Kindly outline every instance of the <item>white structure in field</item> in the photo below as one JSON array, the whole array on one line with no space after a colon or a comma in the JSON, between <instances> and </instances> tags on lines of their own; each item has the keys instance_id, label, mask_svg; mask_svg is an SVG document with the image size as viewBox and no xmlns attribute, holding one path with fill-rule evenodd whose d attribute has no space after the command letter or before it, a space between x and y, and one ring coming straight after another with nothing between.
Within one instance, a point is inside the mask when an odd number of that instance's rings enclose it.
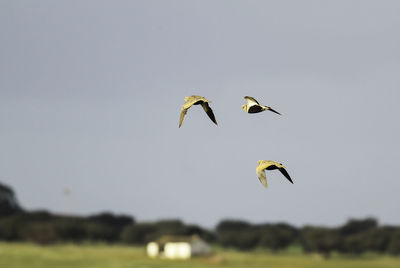
<instances>
[{"instance_id":1,"label":"white structure in field","mask_svg":"<svg viewBox=\"0 0 400 268\"><path fill-rule=\"evenodd\" d=\"M161 257L171 259L188 259L193 256L197 256L206 255L210 253L210 249L209 245L198 236L181 237L173 236L161 236L157 241L153 241L148 244L146 250L149 257Z\"/></svg>"},{"instance_id":2,"label":"white structure in field","mask_svg":"<svg viewBox=\"0 0 400 268\"><path fill-rule=\"evenodd\" d=\"M154 242L151 242L147 244L147 249L146 247L147 254L149 257L153 257L153 258L158 256L159 254L159 248L158 243Z\"/></svg>"}]
</instances>

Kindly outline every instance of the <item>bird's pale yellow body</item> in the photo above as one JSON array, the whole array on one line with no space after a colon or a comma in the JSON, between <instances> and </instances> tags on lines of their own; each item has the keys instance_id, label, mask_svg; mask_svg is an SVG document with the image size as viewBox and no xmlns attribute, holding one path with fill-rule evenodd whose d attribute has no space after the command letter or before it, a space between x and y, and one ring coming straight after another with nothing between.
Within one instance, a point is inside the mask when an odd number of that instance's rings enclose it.
<instances>
[{"instance_id":1,"label":"bird's pale yellow body","mask_svg":"<svg viewBox=\"0 0 400 268\"><path fill-rule=\"evenodd\" d=\"M184 98L185 102L182 106L181 110L179 126L180 128L181 126L189 108L194 105L198 105L200 104L211 120L217 125L218 125L212 110L209 106L210 105L207 104L212 102L203 97L195 95L191 95L193 96L186 97Z\"/></svg>"},{"instance_id":2,"label":"bird's pale yellow body","mask_svg":"<svg viewBox=\"0 0 400 268\"><path fill-rule=\"evenodd\" d=\"M281 114L270 107L259 104L257 100L252 97L246 96L244 97L247 102L247 103L241 106L243 110L247 112L248 113L258 113L267 110L269 110L275 113L279 114Z\"/></svg>"},{"instance_id":3,"label":"bird's pale yellow body","mask_svg":"<svg viewBox=\"0 0 400 268\"><path fill-rule=\"evenodd\" d=\"M289 175L286 171L285 168L287 168L280 163L274 161L268 160L259 160L258 163L256 170L257 175L261 183L267 188L268 188L268 186L265 169L266 170L270 170L279 169L282 174L292 183L293 183Z\"/></svg>"}]
</instances>

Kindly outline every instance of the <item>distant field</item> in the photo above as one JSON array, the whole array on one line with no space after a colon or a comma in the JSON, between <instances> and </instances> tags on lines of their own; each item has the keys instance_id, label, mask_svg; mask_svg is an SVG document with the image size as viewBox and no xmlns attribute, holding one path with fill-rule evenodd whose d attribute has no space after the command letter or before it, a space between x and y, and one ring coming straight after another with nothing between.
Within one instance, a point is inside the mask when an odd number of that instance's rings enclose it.
<instances>
[{"instance_id":1,"label":"distant field","mask_svg":"<svg viewBox=\"0 0 400 268\"><path fill-rule=\"evenodd\" d=\"M371 255L358 258L354 258L335 256L328 260L323 259L317 255L305 255L298 252L290 252L283 254L275 255L268 253L259 251L247 253L232 251L217 250L214 256L206 258L197 258L186 261L176 261L157 259L150 259L145 255L144 248L130 247L126 246L90 245L68 245L40 246L24 243L0 243L0 268L11 268L46 268L71 267L75 268L106 267L116 268L129 267L139 268L174 267L191 267L195 268L206 267L242 267L246 268L259 267L264 267L288 268L293 267L322 268L329 267L334 268L338 267L361 268L384 267L396 268L400 267L400 258L396 258L388 256L375 256Z\"/></svg>"}]
</instances>

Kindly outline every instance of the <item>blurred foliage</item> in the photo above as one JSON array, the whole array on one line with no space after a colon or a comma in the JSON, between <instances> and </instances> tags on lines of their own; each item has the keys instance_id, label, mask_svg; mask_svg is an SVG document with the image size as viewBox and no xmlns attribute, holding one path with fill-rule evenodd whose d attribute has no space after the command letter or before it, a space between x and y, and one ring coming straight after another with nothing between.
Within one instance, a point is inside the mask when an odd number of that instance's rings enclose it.
<instances>
[{"instance_id":1,"label":"blurred foliage","mask_svg":"<svg viewBox=\"0 0 400 268\"><path fill-rule=\"evenodd\" d=\"M254 225L244 221L234 220L223 220L217 226L217 242L224 247L231 247L243 250L250 250L258 247L267 248L273 251L277 251L283 249L292 244L298 239L298 229L285 223L272 224Z\"/></svg>"},{"instance_id":2,"label":"blurred foliage","mask_svg":"<svg viewBox=\"0 0 400 268\"><path fill-rule=\"evenodd\" d=\"M22 211L21 207L19 205L15 195L13 191L10 187L0 183L0 219L3 217L11 215L18 212Z\"/></svg>"},{"instance_id":3,"label":"blurred foliage","mask_svg":"<svg viewBox=\"0 0 400 268\"><path fill-rule=\"evenodd\" d=\"M86 217L80 216L56 215L43 210L33 211L24 211L18 204L14 193L10 187L0 184L0 240L9 241L29 241L41 244L48 244L60 242L69 242L80 243L86 241L114 243L119 242L137 245L142 245L166 235L177 236L184 236L197 235L207 242L215 243L223 247L234 248L241 250L251 250L257 248L264 248L274 252L284 250L294 244L300 245L305 252L322 254L327 258L331 256L331 252L337 252L358 255L368 252L385 253L400 255L400 226L379 226L377 220L373 218L359 219L351 219L342 226L335 228L308 226L301 228L297 228L286 223L266 224L252 224L242 220L226 219L221 221L216 227L215 231L211 231L196 225L186 225L180 219L162 220L150 223L136 223L133 217L125 215L115 215L109 212L104 212Z\"/></svg>"},{"instance_id":4,"label":"blurred foliage","mask_svg":"<svg viewBox=\"0 0 400 268\"><path fill-rule=\"evenodd\" d=\"M378 225L377 220L372 218L368 218L359 220L355 219L351 219L345 224L341 227L339 229L340 234L344 235L345 236L353 235L355 234L364 232L370 229L376 228Z\"/></svg>"},{"instance_id":5,"label":"blurred foliage","mask_svg":"<svg viewBox=\"0 0 400 268\"><path fill-rule=\"evenodd\" d=\"M166 235L180 236L191 235L198 235L206 241L211 242L215 241L215 235L211 232L196 225L186 225L179 220L164 220L153 223L139 223L130 225L125 227L121 234L120 238L121 242L129 244L143 245L148 242L156 240L160 237Z\"/></svg>"},{"instance_id":6,"label":"blurred foliage","mask_svg":"<svg viewBox=\"0 0 400 268\"><path fill-rule=\"evenodd\" d=\"M301 232L301 244L306 252L317 252L323 254L326 258L329 257L331 252L338 249L341 244L341 239L342 239L337 230L323 227L311 227L309 226L304 228Z\"/></svg>"},{"instance_id":7,"label":"blurred foliage","mask_svg":"<svg viewBox=\"0 0 400 268\"><path fill-rule=\"evenodd\" d=\"M243 231L247 230L251 228L251 224L245 221L237 220L223 220L217 225L216 229L217 233L219 233L229 231Z\"/></svg>"},{"instance_id":8,"label":"blurred foliage","mask_svg":"<svg viewBox=\"0 0 400 268\"><path fill-rule=\"evenodd\" d=\"M388 244L387 249L388 253L395 255L400 255L400 228L396 228L396 229L391 235L390 240Z\"/></svg>"},{"instance_id":9,"label":"blurred foliage","mask_svg":"<svg viewBox=\"0 0 400 268\"><path fill-rule=\"evenodd\" d=\"M122 230L128 223L133 224L133 217L126 221L126 216L122 217L125 220L121 221L121 217L108 214L106 222L103 218L94 216L87 217L55 215L45 211L34 211L32 212L22 212L11 215L7 217L0 218L0 240L13 241L30 241L42 244L47 244L61 241L66 242L100 241L109 242L114 242L119 241Z\"/></svg>"},{"instance_id":10,"label":"blurred foliage","mask_svg":"<svg viewBox=\"0 0 400 268\"><path fill-rule=\"evenodd\" d=\"M125 227L121 234L120 238L121 242L129 244L145 245L144 244L152 239L152 234L156 232L156 228L155 224L149 223L140 223L131 225Z\"/></svg>"},{"instance_id":11,"label":"blurred foliage","mask_svg":"<svg viewBox=\"0 0 400 268\"><path fill-rule=\"evenodd\" d=\"M271 249L272 251L276 251L284 249L298 240L299 232L296 228L288 224L282 223L276 224L268 224L260 226L260 237L259 246L262 247Z\"/></svg>"}]
</instances>

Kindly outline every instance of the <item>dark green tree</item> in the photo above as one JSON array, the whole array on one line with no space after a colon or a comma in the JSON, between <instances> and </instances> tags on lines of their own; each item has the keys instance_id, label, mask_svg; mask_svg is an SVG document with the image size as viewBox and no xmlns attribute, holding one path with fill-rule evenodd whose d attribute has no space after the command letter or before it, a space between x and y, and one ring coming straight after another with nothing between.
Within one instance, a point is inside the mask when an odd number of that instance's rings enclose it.
<instances>
[{"instance_id":1,"label":"dark green tree","mask_svg":"<svg viewBox=\"0 0 400 268\"><path fill-rule=\"evenodd\" d=\"M154 223L139 223L137 224L133 224L125 227L122 232L120 236L120 240L124 243L131 244L143 245L148 242L152 240L157 238L154 234L156 233L157 229Z\"/></svg>"},{"instance_id":2,"label":"dark green tree","mask_svg":"<svg viewBox=\"0 0 400 268\"><path fill-rule=\"evenodd\" d=\"M334 229L322 227L305 227L302 231L300 240L304 250L307 252L317 252L323 254L325 258L329 257L332 251L337 250L341 247L342 239L338 231Z\"/></svg>"},{"instance_id":3,"label":"dark green tree","mask_svg":"<svg viewBox=\"0 0 400 268\"><path fill-rule=\"evenodd\" d=\"M21 207L19 205L16 197L13 190L10 187L0 183L0 218L8 216L14 213L16 213L22 211Z\"/></svg>"},{"instance_id":4,"label":"dark green tree","mask_svg":"<svg viewBox=\"0 0 400 268\"><path fill-rule=\"evenodd\" d=\"M239 220L222 220L217 226L216 231L217 229L217 233L219 233L227 231L242 231L250 229L252 226L251 224L245 221Z\"/></svg>"},{"instance_id":5,"label":"dark green tree","mask_svg":"<svg viewBox=\"0 0 400 268\"><path fill-rule=\"evenodd\" d=\"M340 235L341 234L345 236L353 235L359 233L364 232L370 229L377 228L378 224L377 220L373 218L368 218L359 220L354 219L350 219L346 224L339 228Z\"/></svg>"},{"instance_id":6,"label":"dark green tree","mask_svg":"<svg viewBox=\"0 0 400 268\"><path fill-rule=\"evenodd\" d=\"M387 249L388 253L395 255L400 255L400 227L397 227L392 233L388 244L388 248Z\"/></svg>"},{"instance_id":7,"label":"dark green tree","mask_svg":"<svg viewBox=\"0 0 400 268\"><path fill-rule=\"evenodd\" d=\"M287 224L268 224L260 226L260 237L259 246L270 249L276 251L283 249L294 243L298 238L298 230L295 228Z\"/></svg>"}]
</instances>

